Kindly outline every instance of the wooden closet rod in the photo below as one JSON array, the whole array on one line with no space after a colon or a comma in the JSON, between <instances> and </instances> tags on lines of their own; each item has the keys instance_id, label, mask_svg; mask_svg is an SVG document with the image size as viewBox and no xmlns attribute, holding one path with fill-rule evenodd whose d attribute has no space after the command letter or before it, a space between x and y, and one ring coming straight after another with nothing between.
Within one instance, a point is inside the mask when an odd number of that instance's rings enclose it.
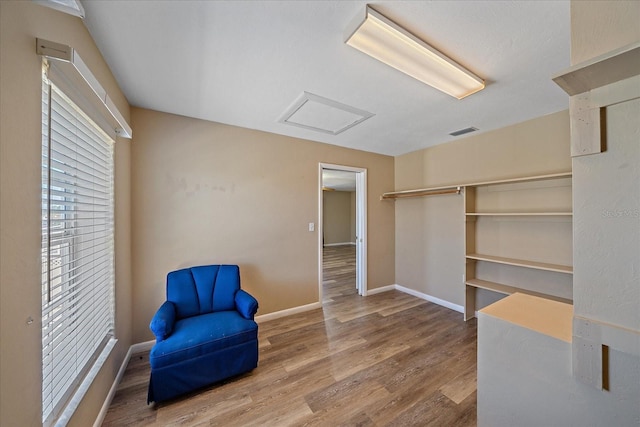
<instances>
[{"instance_id":1,"label":"wooden closet rod","mask_svg":"<svg viewBox=\"0 0 640 427\"><path fill-rule=\"evenodd\" d=\"M413 190L402 192L398 192L384 193L380 198L380 200L396 199L401 198L419 197L426 196L436 195L455 194L460 194L462 187L458 186L458 187L448 189L428 190L429 189L421 190Z\"/></svg>"}]
</instances>

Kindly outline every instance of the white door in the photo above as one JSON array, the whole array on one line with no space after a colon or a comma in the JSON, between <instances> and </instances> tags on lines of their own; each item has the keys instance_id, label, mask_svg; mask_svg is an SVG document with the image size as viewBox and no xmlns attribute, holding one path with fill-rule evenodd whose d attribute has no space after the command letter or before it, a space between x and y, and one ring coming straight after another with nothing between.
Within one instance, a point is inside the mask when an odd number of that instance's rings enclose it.
<instances>
[{"instance_id":1,"label":"white door","mask_svg":"<svg viewBox=\"0 0 640 427\"><path fill-rule=\"evenodd\" d=\"M356 237L356 287L360 295L366 296L367 292L366 279L366 229L366 206L367 202L366 179L366 169L356 173L356 228L357 232Z\"/></svg>"},{"instance_id":2,"label":"white door","mask_svg":"<svg viewBox=\"0 0 640 427\"><path fill-rule=\"evenodd\" d=\"M367 213L366 209L367 203L367 169L354 167L322 163L319 164L319 219L318 223L319 227L318 239L319 249L319 291L320 301L322 301L322 285L323 279L322 275L323 265L323 261L322 257L323 253L323 197L322 193L323 183L323 170L334 170L351 172L355 172L356 182L356 288L359 295L367 296L367 278L366 274L367 268L367 248L366 223Z\"/></svg>"}]
</instances>

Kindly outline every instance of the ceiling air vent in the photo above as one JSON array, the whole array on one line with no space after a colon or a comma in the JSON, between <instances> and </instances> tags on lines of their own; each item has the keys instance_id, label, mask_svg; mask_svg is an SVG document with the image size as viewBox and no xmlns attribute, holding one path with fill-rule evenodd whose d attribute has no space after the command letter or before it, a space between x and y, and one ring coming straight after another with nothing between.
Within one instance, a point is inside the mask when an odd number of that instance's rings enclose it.
<instances>
[{"instance_id":1,"label":"ceiling air vent","mask_svg":"<svg viewBox=\"0 0 640 427\"><path fill-rule=\"evenodd\" d=\"M477 131L479 129L474 127L469 127L464 129L463 129L452 132L448 135L454 136L458 136L473 132Z\"/></svg>"},{"instance_id":2,"label":"ceiling air vent","mask_svg":"<svg viewBox=\"0 0 640 427\"><path fill-rule=\"evenodd\" d=\"M347 130L373 116L375 114L306 92L303 93L285 112L278 120L281 123L329 134L336 135Z\"/></svg>"}]
</instances>

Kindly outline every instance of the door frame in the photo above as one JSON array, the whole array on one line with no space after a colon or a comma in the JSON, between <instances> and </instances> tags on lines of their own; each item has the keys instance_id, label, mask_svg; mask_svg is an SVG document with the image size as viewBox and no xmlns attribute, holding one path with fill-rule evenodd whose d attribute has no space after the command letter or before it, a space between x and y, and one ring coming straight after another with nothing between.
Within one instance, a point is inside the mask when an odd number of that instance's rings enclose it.
<instances>
[{"instance_id":1,"label":"door frame","mask_svg":"<svg viewBox=\"0 0 640 427\"><path fill-rule=\"evenodd\" d=\"M325 163L319 163L318 184L319 211L318 216L318 272L319 300L321 304L323 300L323 253L324 249L323 242L324 227L323 210L323 169L342 171L354 172L356 177L356 288L359 295L366 296L368 288L367 283L367 169L363 168L348 166Z\"/></svg>"}]
</instances>

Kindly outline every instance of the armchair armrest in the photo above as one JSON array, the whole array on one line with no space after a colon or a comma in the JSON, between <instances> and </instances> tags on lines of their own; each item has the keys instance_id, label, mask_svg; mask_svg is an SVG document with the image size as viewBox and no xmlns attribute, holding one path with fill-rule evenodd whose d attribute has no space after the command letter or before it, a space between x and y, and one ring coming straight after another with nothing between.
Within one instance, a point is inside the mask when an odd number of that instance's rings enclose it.
<instances>
[{"instance_id":1,"label":"armchair armrest","mask_svg":"<svg viewBox=\"0 0 640 427\"><path fill-rule=\"evenodd\" d=\"M157 311L151 321L149 326L156 338L157 342L162 341L169 337L173 329L175 323L176 309L174 303L170 301L165 301Z\"/></svg>"},{"instance_id":2,"label":"armchair armrest","mask_svg":"<svg viewBox=\"0 0 640 427\"><path fill-rule=\"evenodd\" d=\"M244 318L248 319L253 320L256 313L258 309L258 303L256 299L244 290L241 289L236 292L235 298L236 308Z\"/></svg>"}]
</instances>

